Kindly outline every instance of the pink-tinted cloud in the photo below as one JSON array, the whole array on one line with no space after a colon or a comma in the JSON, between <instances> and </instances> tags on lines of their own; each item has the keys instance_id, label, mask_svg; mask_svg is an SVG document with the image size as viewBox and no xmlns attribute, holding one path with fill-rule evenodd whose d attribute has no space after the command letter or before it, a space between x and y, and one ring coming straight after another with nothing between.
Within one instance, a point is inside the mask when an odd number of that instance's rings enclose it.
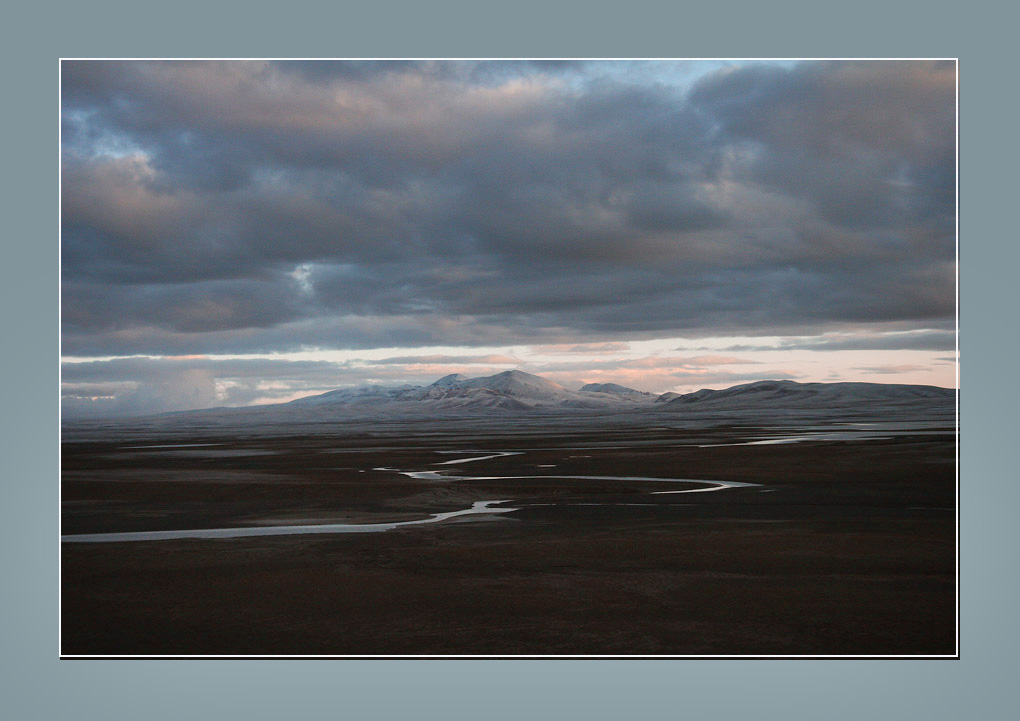
<instances>
[{"instance_id":1,"label":"pink-tinted cloud","mask_svg":"<svg viewBox=\"0 0 1020 721\"><path fill-rule=\"evenodd\" d=\"M537 363L530 366L536 372L542 374L549 372L573 372L588 373L600 371L611 372L626 369L683 369L695 372L700 369L712 366L731 365L760 364L760 361L729 356L704 355L691 357L675 356L649 356L638 358L608 359L582 359L560 362Z\"/></svg>"},{"instance_id":2,"label":"pink-tinted cloud","mask_svg":"<svg viewBox=\"0 0 1020 721\"><path fill-rule=\"evenodd\" d=\"M692 357L674 356L650 356L639 358L604 360L584 360L536 364L525 369L569 386L575 386L579 383L616 383L644 391L659 393L672 390L688 391L708 387L724 387L745 381L784 378L792 379L802 377L802 373L788 369L765 368L754 372L730 370L726 366L761 365L760 361L728 356L705 355Z\"/></svg>"}]
</instances>

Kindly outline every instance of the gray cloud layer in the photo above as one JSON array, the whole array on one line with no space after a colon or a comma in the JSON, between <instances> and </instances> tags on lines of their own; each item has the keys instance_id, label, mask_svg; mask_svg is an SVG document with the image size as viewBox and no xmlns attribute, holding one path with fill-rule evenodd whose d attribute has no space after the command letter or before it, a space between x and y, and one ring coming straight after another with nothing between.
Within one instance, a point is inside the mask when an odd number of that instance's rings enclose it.
<instances>
[{"instance_id":1,"label":"gray cloud layer","mask_svg":"<svg viewBox=\"0 0 1020 721\"><path fill-rule=\"evenodd\" d=\"M951 62L809 62L789 67L750 65L705 74L692 88L663 80L690 77L692 64L474 63L67 62L63 63L63 353L70 355L282 351L308 347L348 348L565 343L678 335L785 333L876 324L942 328L954 314L955 68Z\"/></svg>"},{"instance_id":2,"label":"gray cloud layer","mask_svg":"<svg viewBox=\"0 0 1020 721\"><path fill-rule=\"evenodd\" d=\"M803 338L784 338L776 345L734 345L724 348L728 352L802 350L825 351L870 350L925 350L936 351L953 350L956 346L956 332L947 330L924 330L910 333L866 333L825 335Z\"/></svg>"}]
</instances>

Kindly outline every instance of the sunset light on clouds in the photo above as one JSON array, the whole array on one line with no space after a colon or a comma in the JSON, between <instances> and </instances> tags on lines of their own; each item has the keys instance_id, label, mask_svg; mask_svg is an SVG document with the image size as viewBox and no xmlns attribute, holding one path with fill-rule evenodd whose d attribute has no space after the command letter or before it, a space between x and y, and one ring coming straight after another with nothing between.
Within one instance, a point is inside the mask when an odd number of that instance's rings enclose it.
<instances>
[{"instance_id":1,"label":"sunset light on clouds","mask_svg":"<svg viewBox=\"0 0 1020 721\"><path fill-rule=\"evenodd\" d=\"M949 61L589 61L64 61L62 65L62 375L64 415L90 417L277 402L355 384L426 384L453 372L477 377L517 368L574 388L593 381L618 383L649 392L685 392L765 379L956 385L956 63Z\"/></svg>"}]
</instances>

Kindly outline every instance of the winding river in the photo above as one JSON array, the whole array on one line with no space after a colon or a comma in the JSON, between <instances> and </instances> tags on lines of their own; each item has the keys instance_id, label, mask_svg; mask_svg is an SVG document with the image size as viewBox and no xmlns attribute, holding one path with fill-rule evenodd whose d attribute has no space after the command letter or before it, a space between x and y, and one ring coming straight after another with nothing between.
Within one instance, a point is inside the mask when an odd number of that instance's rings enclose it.
<instances>
[{"instance_id":1,"label":"winding river","mask_svg":"<svg viewBox=\"0 0 1020 721\"><path fill-rule=\"evenodd\" d=\"M503 500L476 501L471 508L435 514L425 519L386 523L298 525L155 531L66 535L61 537L61 542L115 542L193 539L217 539L285 535L379 532L407 526L435 523L455 517L476 514L494 514L512 512L518 508L490 508L495 504L508 502Z\"/></svg>"},{"instance_id":2,"label":"winding river","mask_svg":"<svg viewBox=\"0 0 1020 721\"><path fill-rule=\"evenodd\" d=\"M509 507L494 507L498 504L513 502L509 500L475 501L470 508L434 514L425 519L383 523L350 523L287 525L202 529L80 534L63 535L60 541L70 543L128 542L191 539L226 539L264 536L379 532L410 526L438 523L456 517L471 515L508 513L521 509ZM653 492L649 495L711 492L734 488L756 486L760 484L728 481L634 476L572 475L525 475L491 476L454 475L437 471L404 471L380 466L374 470L395 472L418 480L438 482L451 482L495 480L550 479L658 482L666 483L697 484L704 487ZM433 465L459 465L512 455L522 455L522 451L498 451L479 456L471 456L440 462ZM611 503L575 505L636 505L631 503L617 504ZM437 451L441 453L474 453L471 451Z\"/></svg>"}]
</instances>

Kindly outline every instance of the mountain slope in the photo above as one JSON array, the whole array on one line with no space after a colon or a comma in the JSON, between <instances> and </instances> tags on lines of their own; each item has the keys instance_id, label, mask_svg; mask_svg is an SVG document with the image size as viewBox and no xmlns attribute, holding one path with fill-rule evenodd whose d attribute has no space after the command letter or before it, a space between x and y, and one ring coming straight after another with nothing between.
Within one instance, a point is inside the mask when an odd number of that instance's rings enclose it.
<instances>
[{"instance_id":1,"label":"mountain slope","mask_svg":"<svg viewBox=\"0 0 1020 721\"><path fill-rule=\"evenodd\" d=\"M696 392L677 396L661 403L661 407L672 410L695 409L761 409L834 408L867 404L897 404L923 402L950 402L955 396L955 390L929 386L850 382L830 383L801 383L787 380L748 383L721 390L702 389Z\"/></svg>"},{"instance_id":2,"label":"mountain slope","mask_svg":"<svg viewBox=\"0 0 1020 721\"><path fill-rule=\"evenodd\" d=\"M559 400L566 400L572 396L573 392L556 383L535 375L516 370L510 370L491 376L455 381L450 384L449 388L472 388L487 389L509 397L540 402L549 402Z\"/></svg>"},{"instance_id":3,"label":"mountain slope","mask_svg":"<svg viewBox=\"0 0 1020 721\"><path fill-rule=\"evenodd\" d=\"M613 383L590 383L581 387L579 391L586 392L609 393L627 396L651 396L652 394Z\"/></svg>"},{"instance_id":4,"label":"mountain slope","mask_svg":"<svg viewBox=\"0 0 1020 721\"><path fill-rule=\"evenodd\" d=\"M336 390L324 394L298 399L285 405L292 408L327 408L357 412L372 411L388 414L443 412L567 410L608 410L652 403L653 395L618 386L613 390L601 390L606 384L593 384L601 389L573 391L542 377L517 370L511 370L489 376L469 378L459 374L448 375L427 386L369 387Z\"/></svg>"}]
</instances>

